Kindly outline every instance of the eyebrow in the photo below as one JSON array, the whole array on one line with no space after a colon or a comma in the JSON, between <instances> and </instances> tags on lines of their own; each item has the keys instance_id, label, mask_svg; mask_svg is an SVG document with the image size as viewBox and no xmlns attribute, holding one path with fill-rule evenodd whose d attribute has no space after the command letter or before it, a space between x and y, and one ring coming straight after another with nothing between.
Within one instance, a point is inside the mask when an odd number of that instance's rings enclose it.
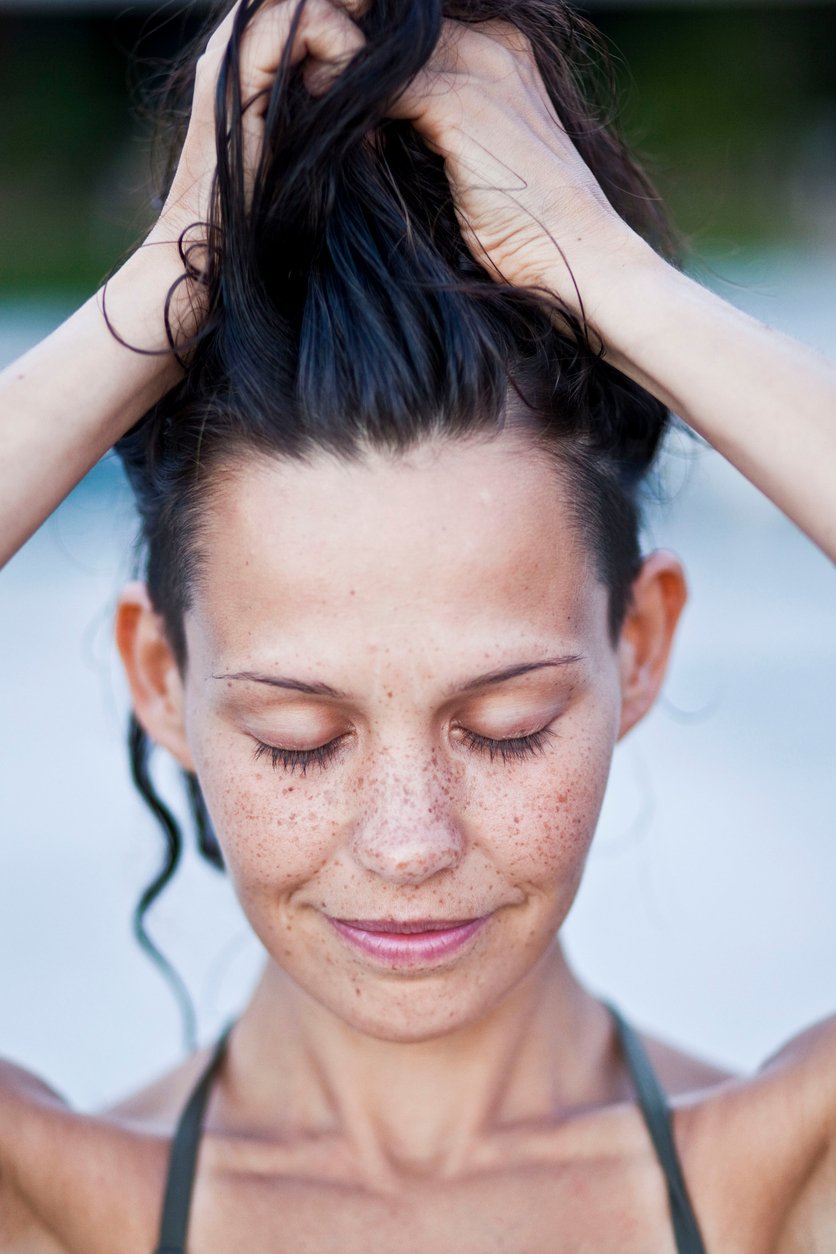
<instances>
[{"instance_id":1,"label":"eyebrow","mask_svg":"<svg viewBox=\"0 0 836 1254\"><path fill-rule=\"evenodd\" d=\"M449 691L447 695L451 696L483 687L497 684L540 669L559 667L572 664L582 660L583 654L569 654L546 659L521 663L482 674L471 679Z\"/></svg>"},{"instance_id":2,"label":"eyebrow","mask_svg":"<svg viewBox=\"0 0 836 1254\"><path fill-rule=\"evenodd\" d=\"M267 675L251 672L237 672L235 673L213 674L211 678L219 680L227 679L240 680L264 684L283 689L301 692L307 695L328 697L335 699L349 699L349 695L322 682L309 682L288 677Z\"/></svg>"},{"instance_id":3,"label":"eyebrow","mask_svg":"<svg viewBox=\"0 0 836 1254\"><path fill-rule=\"evenodd\" d=\"M583 654L570 654L539 660L519 663L511 666L483 673L449 689L445 695L449 697L500 683L540 669L560 667L583 660ZM230 679L257 683L314 696L319 696L341 700L350 700L350 695L321 682L303 681L292 677L268 675L246 671L212 675L211 678L218 680Z\"/></svg>"}]
</instances>

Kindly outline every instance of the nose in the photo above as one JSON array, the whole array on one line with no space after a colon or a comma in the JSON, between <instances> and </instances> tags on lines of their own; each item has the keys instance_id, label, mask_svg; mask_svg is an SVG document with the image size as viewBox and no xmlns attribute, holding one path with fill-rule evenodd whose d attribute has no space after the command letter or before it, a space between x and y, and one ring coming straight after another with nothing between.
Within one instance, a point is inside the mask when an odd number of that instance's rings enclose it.
<instances>
[{"instance_id":1,"label":"nose","mask_svg":"<svg viewBox=\"0 0 836 1254\"><path fill-rule=\"evenodd\" d=\"M367 870L395 885L417 885L459 864L465 852L465 832L456 817L454 780L438 770L433 762L423 765L406 757L398 766L390 759L368 784L353 838L353 853L357 862Z\"/></svg>"}]
</instances>

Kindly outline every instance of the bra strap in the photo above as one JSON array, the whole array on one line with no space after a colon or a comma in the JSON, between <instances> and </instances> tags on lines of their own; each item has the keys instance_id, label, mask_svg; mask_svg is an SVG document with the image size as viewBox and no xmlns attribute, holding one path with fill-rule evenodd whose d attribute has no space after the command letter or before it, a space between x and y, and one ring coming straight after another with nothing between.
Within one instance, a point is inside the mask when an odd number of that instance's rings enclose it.
<instances>
[{"instance_id":1,"label":"bra strap","mask_svg":"<svg viewBox=\"0 0 836 1254\"><path fill-rule=\"evenodd\" d=\"M184 1254L202 1124L212 1085L223 1059L231 1023L219 1038L208 1063L193 1090L182 1112L172 1141L158 1247L154 1254Z\"/></svg>"},{"instance_id":2,"label":"bra strap","mask_svg":"<svg viewBox=\"0 0 836 1254\"><path fill-rule=\"evenodd\" d=\"M637 1095L644 1120L666 1178L670 1210L677 1246L678 1254L705 1254L705 1248L687 1190L673 1135L671 1113L665 1094L661 1087L639 1036L614 1005L603 1001L614 1021Z\"/></svg>"},{"instance_id":3,"label":"bra strap","mask_svg":"<svg viewBox=\"0 0 836 1254\"><path fill-rule=\"evenodd\" d=\"M643 1117L666 1178L670 1209L678 1254L707 1254L687 1191L673 1136L670 1110L665 1096L638 1035L611 1003L603 1001L614 1022L638 1098ZM172 1141L158 1247L154 1254L184 1254L202 1124L212 1085L223 1059L231 1024L220 1038L206 1067L183 1109Z\"/></svg>"}]
</instances>

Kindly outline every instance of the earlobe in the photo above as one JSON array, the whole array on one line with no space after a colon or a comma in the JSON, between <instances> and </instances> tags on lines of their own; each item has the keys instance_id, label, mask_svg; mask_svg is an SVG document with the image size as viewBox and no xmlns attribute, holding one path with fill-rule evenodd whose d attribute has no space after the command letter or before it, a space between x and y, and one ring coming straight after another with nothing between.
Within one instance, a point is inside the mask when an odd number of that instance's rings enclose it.
<instances>
[{"instance_id":1,"label":"earlobe","mask_svg":"<svg viewBox=\"0 0 836 1254\"><path fill-rule=\"evenodd\" d=\"M161 619L152 606L145 584L136 580L123 588L118 601L115 623L116 642L125 668L136 718L153 741L169 750L180 764L188 771L195 771L185 732L185 697L182 680Z\"/></svg>"},{"instance_id":2,"label":"earlobe","mask_svg":"<svg viewBox=\"0 0 836 1254\"><path fill-rule=\"evenodd\" d=\"M676 627L687 598L687 587L682 566L672 554L660 551L646 558L632 588L632 600L624 621L618 647L622 702L618 739L622 738L644 716L654 703L665 676Z\"/></svg>"}]
</instances>

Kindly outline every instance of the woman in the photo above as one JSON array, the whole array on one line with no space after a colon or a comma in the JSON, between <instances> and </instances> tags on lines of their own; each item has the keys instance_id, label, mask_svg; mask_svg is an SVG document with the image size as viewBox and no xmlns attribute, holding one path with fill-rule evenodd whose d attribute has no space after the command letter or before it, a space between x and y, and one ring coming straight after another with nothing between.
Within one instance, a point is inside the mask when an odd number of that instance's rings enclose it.
<instances>
[{"instance_id":1,"label":"woman","mask_svg":"<svg viewBox=\"0 0 836 1254\"><path fill-rule=\"evenodd\" d=\"M673 408L836 557L834 369L701 289L649 246L666 238L639 173L607 129L592 122L572 84L579 23L556 4L444 5L376 2L368 8L285 1L227 15L198 61L189 129L160 218L147 240L100 294L3 375L2 545L8 558L101 454L117 441L142 511L148 572L121 597L116 630L132 693L134 774L175 844L179 838L146 773L150 742L166 747L187 774L204 852L224 864L266 957L263 979L226 1040L102 1117L77 1116L37 1078L9 1065L0 1070L0 1243L16 1251L413 1250L809 1251L836 1248L836 1021L828 1019L791 1041L751 1079L738 1080L638 1034L579 984L557 939L582 874L614 747L654 702L685 593L681 568L669 554L639 555L637 494Z\"/></svg>"}]
</instances>

